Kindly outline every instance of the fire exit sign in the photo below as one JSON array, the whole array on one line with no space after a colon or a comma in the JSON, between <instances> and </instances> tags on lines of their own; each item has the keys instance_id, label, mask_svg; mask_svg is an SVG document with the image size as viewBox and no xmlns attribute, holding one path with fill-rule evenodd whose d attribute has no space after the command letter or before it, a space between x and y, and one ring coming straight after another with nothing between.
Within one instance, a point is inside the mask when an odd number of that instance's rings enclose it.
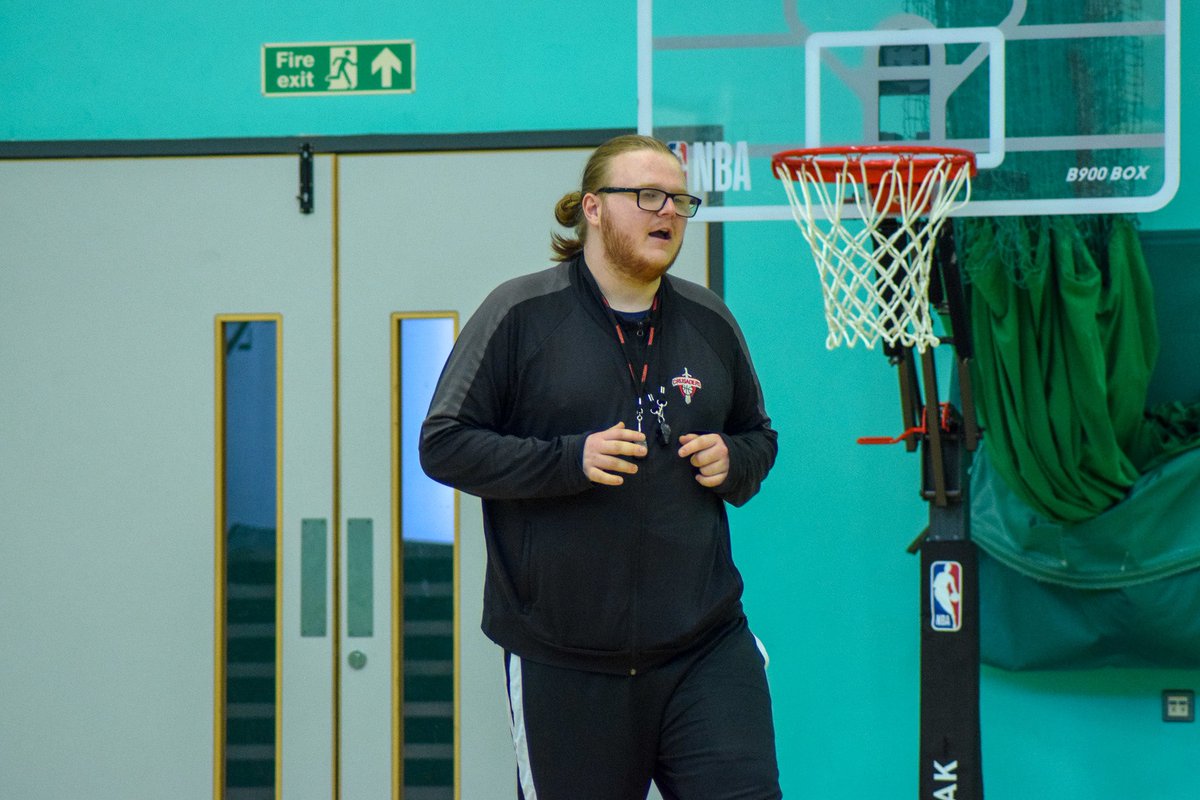
<instances>
[{"instance_id":1,"label":"fire exit sign","mask_svg":"<svg viewBox=\"0 0 1200 800\"><path fill-rule=\"evenodd\" d=\"M390 41L297 43L291 44L264 44L262 48L262 93L269 97L321 95L325 96L400 93L414 92L415 49L413 40Z\"/></svg>"}]
</instances>

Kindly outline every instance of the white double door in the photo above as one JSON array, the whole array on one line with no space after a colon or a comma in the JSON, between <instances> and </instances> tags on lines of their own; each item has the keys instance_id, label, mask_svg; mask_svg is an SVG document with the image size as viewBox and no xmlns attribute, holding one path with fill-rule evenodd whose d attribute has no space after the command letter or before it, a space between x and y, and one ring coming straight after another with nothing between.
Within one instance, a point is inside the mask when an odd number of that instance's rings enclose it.
<instances>
[{"instance_id":1,"label":"white double door","mask_svg":"<svg viewBox=\"0 0 1200 800\"><path fill-rule=\"evenodd\" d=\"M280 590L277 787L280 798L376 798L393 796L403 722L398 722L393 633L393 518L401 501L394 487L392 333L397 313L442 312L465 320L500 280L547 265L554 203L577 182L588 151L558 149L315 157L313 214L299 213L296 156L7 162L0 165L0 506L0 560L7 576L0 584L0 692L7 698L0 724L0 795L27 798L222 797L222 754L213 752L224 713L217 700L221 671L215 536L220 444L215 437L215 318L256 313L277 321L280 342ZM506 796L515 783L499 651L478 632L484 557L478 502L466 496L458 501L454 682L459 726L454 745L454 778L462 798ZM325 591L347 591L349 520L373 520L371 635L349 635L345 594L327 602L326 635L301 635L302 530L315 519L328 526L326 563L342 570L323 577ZM676 271L695 280L706 280L705 229L694 224Z\"/></svg>"}]
</instances>

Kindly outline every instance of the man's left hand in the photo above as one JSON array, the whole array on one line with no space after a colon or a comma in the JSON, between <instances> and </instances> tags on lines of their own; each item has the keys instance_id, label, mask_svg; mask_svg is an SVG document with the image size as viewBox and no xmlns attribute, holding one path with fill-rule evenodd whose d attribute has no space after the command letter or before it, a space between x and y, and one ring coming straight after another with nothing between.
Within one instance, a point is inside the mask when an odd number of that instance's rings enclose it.
<instances>
[{"instance_id":1,"label":"man's left hand","mask_svg":"<svg viewBox=\"0 0 1200 800\"><path fill-rule=\"evenodd\" d=\"M699 470L696 480L702 485L709 488L717 487L724 482L728 474L730 465L728 449L722 436L716 433L698 434L691 433L680 436L681 447L678 451L679 457L689 459L691 464Z\"/></svg>"}]
</instances>

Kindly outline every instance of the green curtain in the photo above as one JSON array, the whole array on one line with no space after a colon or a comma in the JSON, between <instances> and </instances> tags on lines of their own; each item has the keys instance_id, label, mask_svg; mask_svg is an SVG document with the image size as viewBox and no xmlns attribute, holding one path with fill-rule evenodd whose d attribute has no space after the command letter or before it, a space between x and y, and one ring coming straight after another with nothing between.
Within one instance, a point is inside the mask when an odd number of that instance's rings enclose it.
<instances>
[{"instance_id":1,"label":"green curtain","mask_svg":"<svg viewBox=\"0 0 1200 800\"><path fill-rule=\"evenodd\" d=\"M1137 232L1129 218L1055 218L963 219L959 232L975 341L974 388L985 444L975 456L971 480L971 532L980 549L981 659L1007 670L1150 666L1195 668L1200 660L1200 406L1174 402L1146 411L1146 397L1159 348L1152 291Z\"/></svg>"},{"instance_id":2,"label":"green curtain","mask_svg":"<svg viewBox=\"0 0 1200 800\"><path fill-rule=\"evenodd\" d=\"M984 662L1012 669L1114 666L1200 666L1200 448L1200 405L1173 403L1146 410L1147 393L1159 350L1154 301L1137 231L1131 217L1064 217L956 219L960 263L967 276L976 357L971 371L985 443L975 458L971 479L971 536L980 545L981 651ZM1036 41L1006 43L1006 136L1015 138L1044 136L1050 131L1145 133L1135 95L1090 90L1095 85L1137 86L1149 79L1147 42L1134 37L1079 38L1059 47ZM1064 149L1054 167L1041 158L1037 169L981 170L973 186L983 196L1074 197L1107 189L1063 184L1062 175L1078 163L1079 153ZM990 0L905 0L905 8L945 27L998 24L1011 5ZM1104 0L1054 0L1023 8L1025 24L1053 24L1069 17L1100 23L1126 19L1129 6ZM982 88L949 99L946 134L952 139L975 139L987 127ZM1082 98L1035 115L1021 104L1030 92ZM1139 151L1108 151L1109 163L1133 163ZM1176 330L1187 321L1163 320Z\"/></svg>"},{"instance_id":3,"label":"green curtain","mask_svg":"<svg viewBox=\"0 0 1200 800\"><path fill-rule=\"evenodd\" d=\"M1069 523L1090 519L1124 499L1142 472L1200 441L1196 408L1176 404L1145 413L1146 396L1158 349L1152 289L1134 224L1124 216L1097 220L1057 217L963 220L960 237L967 244L961 257L968 279L976 357L973 375L979 414L994 469L1029 506L1048 519Z\"/></svg>"}]
</instances>

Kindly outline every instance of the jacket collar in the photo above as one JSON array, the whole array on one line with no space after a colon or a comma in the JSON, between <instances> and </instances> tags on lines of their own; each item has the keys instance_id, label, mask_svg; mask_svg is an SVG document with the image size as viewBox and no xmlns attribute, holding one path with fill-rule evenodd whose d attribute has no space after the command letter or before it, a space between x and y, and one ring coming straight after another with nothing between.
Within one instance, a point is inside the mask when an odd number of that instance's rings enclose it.
<instances>
[{"instance_id":1,"label":"jacket collar","mask_svg":"<svg viewBox=\"0 0 1200 800\"><path fill-rule=\"evenodd\" d=\"M581 304L595 321L607 329L610 325L604 306L603 295L584 259L583 253L579 252L568 264L571 282L579 296ZM664 274L660 285L659 296L663 315L668 314L672 304L667 301L674 289L669 274Z\"/></svg>"}]
</instances>

